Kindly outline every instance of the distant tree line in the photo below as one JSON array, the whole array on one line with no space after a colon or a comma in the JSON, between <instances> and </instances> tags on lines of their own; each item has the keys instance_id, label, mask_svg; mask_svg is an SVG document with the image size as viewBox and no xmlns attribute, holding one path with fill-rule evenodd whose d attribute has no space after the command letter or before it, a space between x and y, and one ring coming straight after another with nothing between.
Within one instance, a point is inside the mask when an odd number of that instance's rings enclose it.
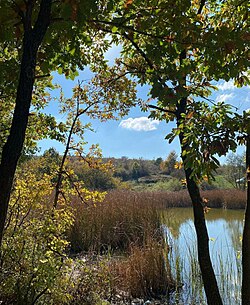
<instances>
[{"instance_id":1,"label":"distant tree line","mask_svg":"<svg viewBox=\"0 0 250 305\"><path fill-rule=\"evenodd\" d=\"M68 159L78 178L82 181L88 189L105 191L121 187L123 182L132 182L140 184L149 182L155 184L159 181L171 181L172 190L177 190L182 189L185 185L184 172L177 153L175 151L171 151L164 160L162 157L151 160L141 158L135 159L131 159L125 156L118 158L103 158L102 161L104 164L111 163L112 165L109 170L104 171L97 168L86 165L78 160L79 158L72 156ZM234 154L232 153L228 155L225 163L219 167L215 176L215 181L210 184L204 180L200 186L204 190L223 188L232 188L245 190L246 182L244 177L245 165L245 154ZM46 161L39 170L43 173L50 174L59 163L61 156L53 147L44 152L43 157ZM39 157L27 157L22 159L24 163L31 158L39 159ZM162 186L163 191L167 186L160 183L158 189ZM173 183L178 184L178 188L177 185L173 188Z\"/></svg>"}]
</instances>

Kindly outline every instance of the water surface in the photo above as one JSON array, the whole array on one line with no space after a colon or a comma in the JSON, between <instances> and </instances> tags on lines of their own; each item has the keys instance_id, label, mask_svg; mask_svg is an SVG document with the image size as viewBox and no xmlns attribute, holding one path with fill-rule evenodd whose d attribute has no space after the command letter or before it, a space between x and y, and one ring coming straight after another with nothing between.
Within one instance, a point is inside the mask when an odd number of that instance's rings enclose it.
<instances>
[{"instance_id":1,"label":"water surface","mask_svg":"<svg viewBox=\"0 0 250 305\"><path fill-rule=\"evenodd\" d=\"M206 221L210 242L210 251L213 264L223 299L225 305L236 305L240 304L241 267L241 242L243 226L244 210L210 209L206 216ZM182 288L179 294L174 294L172 304L188 304L206 304L204 294L202 287L201 277L197 260L196 237L193 221L193 212L191 208L173 208L164 212L164 229L166 233L166 237L170 246L169 258L171 262L173 272L182 284Z\"/></svg>"}]
</instances>

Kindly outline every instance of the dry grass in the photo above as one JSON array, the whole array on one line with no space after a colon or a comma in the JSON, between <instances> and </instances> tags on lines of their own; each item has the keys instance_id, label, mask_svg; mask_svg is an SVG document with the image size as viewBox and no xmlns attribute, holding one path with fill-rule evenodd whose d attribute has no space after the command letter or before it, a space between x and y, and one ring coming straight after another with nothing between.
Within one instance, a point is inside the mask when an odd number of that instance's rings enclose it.
<instances>
[{"instance_id":1,"label":"dry grass","mask_svg":"<svg viewBox=\"0 0 250 305\"><path fill-rule=\"evenodd\" d=\"M109 193L106 197L105 202L115 202L119 204L125 204L134 200L134 203L141 205L152 206L157 208L180 207L191 207L192 203L189 195L187 190L184 190L176 192L157 191L151 192L147 191L141 192L116 190ZM246 204L246 192L241 190L235 189L231 189L229 190L213 190L201 191L201 196L208 199L208 206L214 208L242 209L244 209Z\"/></svg>"},{"instance_id":2,"label":"dry grass","mask_svg":"<svg viewBox=\"0 0 250 305\"><path fill-rule=\"evenodd\" d=\"M159 210L151 201L147 201L141 200L137 193L121 191L123 192L112 192L106 196L105 201L96 206L85 207L75 201L76 213L76 218L75 223L69 235L72 249L74 253L91 251L99 253L103 253L108 251L115 252L127 252L131 244L135 244L139 246L144 245L148 237L152 237L157 238L161 224L161 218Z\"/></svg>"},{"instance_id":3,"label":"dry grass","mask_svg":"<svg viewBox=\"0 0 250 305\"><path fill-rule=\"evenodd\" d=\"M115 191L108 194L104 202L96 206L83 207L79 202L73 202L76 209L76 218L75 223L69 235L73 253L81 252L103 254L103 253L120 254L118 260L113 256L107 264L110 270L109 275L110 291L123 291L128 298L139 297L145 298L156 297L167 294L169 290L175 287L171 274L167 257L168 249L163 236L163 232L161 228L161 219L160 204L150 200L154 197L145 196L142 198L140 193L123 191L119 192ZM76 300L81 300L82 296L86 295L86 284L80 285L76 293ZM82 283L89 283L84 271ZM97 295L90 294L90 299Z\"/></svg>"},{"instance_id":4,"label":"dry grass","mask_svg":"<svg viewBox=\"0 0 250 305\"><path fill-rule=\"evenodd\" d=\"M93 291L87 295L91 301L99 296L103 299L111 298L122 291L127 298L139 297L144 299L157 297L168 294L168 292L176 287L172 277L167 256L168 248L162 236L161 223L161 210L170 207L188 207L192 205L187 190L176 192L139 192L117 190L109 192L104 201L96 206L87 207L76 201L74 202L76 221L69 235L72 253L82 252L104 254L102 253L121 254L121 258L112 257L104 268L106 272L104 278L99 279L99 275L90 274L95 281L90 285L94 287L108 282L104 289L108 295L97 294ZM235 190L213 190L211 191L204 191L200 194L208 200L208 206L215 208L245 208L246 192ZM75 301L79 300L80 304L91 304L86 302L86 291L89 286L89 280L86 276L86 270L83 270L83 276L80 287L75 294ZM101 270L96 267L92 270ZM81 303L84 297L85 303Z\"/></svg>"},{"instance_id":5,"label":"dry grass","mask_svg":"<svg viewBox=\"0 0 250 305\"><path fill-rule=\"evenodd\" d=\"M175 288L174 280L172 278L167 258L168 249L164 241L158 242L152 239L142 247L135 245L131 246L130 253L126 259L114 261L112 265L112 272L115 276L115 286L120 290L127 291L132 298L137 298L137 297L146 299L155 298L165 295Z\"/></svg>"},{"instance_id":6,"label":"dry grass","mask_svg":"<svg viewBox=\"0 0 250 305\"><path fill-rule=\"evenodd\" d=\"M246 192L241 190L233 189L235 190L216 190L206 191L202 192L202 196L207 199L208 199L208 203L207 205L212 208L217 208L238 209L244 209L246 205Z\"/></svg>"},{"instance_id":7,"label":"dry grass","mask_svg":"<svg viewBox=\"0 0 250 305\"><path fill-rule=\"evenodd\" d=\"M156 208L177 207L186 207L191 206L191 201L188 192L185 190L176 192L156 191L146 191L140 192L124 190L114 190L116 191L109 192L106 198L105 202L116 202L122 204L126 202L130 202L134 201L134 203L143 206L147 206Z\"/></svg>"},{"instance_id":8,"label":"dry grass","mask_svg":"<svg viewBox=\"0 0 250 305\"><path fill-rule=\"evenodd\" d=\"M116 201L117 202L123 203L127 201L131 201L131 197L133 197L135 202L142 205L150 205L158 208L179 207L191 207L192 203L189 195L187 190L178 191L178 192L157 191L151 192L147 191L141 192L127 191L116 190L111 192L107 195L106 202ZM246 205L246 191L235 189L231 189L229 190L213 190L201 191L201 196L208 199L208 206L212 208L244 209Z\"/></svg>"}]
</instances>

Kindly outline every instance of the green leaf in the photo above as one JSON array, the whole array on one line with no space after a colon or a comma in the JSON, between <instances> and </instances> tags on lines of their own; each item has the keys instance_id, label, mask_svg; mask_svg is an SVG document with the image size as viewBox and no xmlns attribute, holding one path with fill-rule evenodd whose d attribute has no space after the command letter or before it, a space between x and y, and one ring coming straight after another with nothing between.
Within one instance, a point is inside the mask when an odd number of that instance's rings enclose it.
<instances>
[{"instance_id":1,"label":"green leaf","mask_svg":"<svg viewBox=\"0 0 250 305\"><path fill-rule=\"evenodd\" d=\"M113 32L111 33L116 33L118 31L118 27L114 26L113 26L111 30Z\"/></svg>"}]
</instances>

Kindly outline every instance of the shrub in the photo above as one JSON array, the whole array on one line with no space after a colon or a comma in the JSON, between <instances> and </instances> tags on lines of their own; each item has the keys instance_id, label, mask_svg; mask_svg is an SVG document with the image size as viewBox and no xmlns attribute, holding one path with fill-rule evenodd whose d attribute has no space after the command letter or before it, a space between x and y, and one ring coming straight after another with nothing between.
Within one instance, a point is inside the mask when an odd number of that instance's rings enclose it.
<instances>
[{"instance_id":1,"label":"shrub","mask_svg":"<svg viewBox=\"0 0 250 305\"><path fill-rule=\"evenodd\" d=\"M113 297L114 293L113 280L113 276L110 271L108 259L99 257L97 259L91 256L87 256L83 259L75 260L74 265L74 269L73 273L74 275L72 279L74 283L70 292L71 298L67 305L102 305L109 304L107 300L109 300Z\"/></svg>"},{"instance_id":2,"label":"shrub","mask_svg":"<svg viewBox=\"0 0 250 305\"><path fill-rule=\"evenodd\" d=\"M43 304L47 305L66 302L70 297L67 293L67 288L69 284L68 274L71 261L65 254L68 244L65 238L65 232L72 225L73 219L72 213L65 206L55 211L47 205L47 200L51 190L50 179L45 175L44 180L37 181L35 175L27 172L16 180L14 192L12 193L9 210L8 219L1 250L0 261L0 296L1 304L16 304L20 305Z\"/></svg>"}]
</instances>

